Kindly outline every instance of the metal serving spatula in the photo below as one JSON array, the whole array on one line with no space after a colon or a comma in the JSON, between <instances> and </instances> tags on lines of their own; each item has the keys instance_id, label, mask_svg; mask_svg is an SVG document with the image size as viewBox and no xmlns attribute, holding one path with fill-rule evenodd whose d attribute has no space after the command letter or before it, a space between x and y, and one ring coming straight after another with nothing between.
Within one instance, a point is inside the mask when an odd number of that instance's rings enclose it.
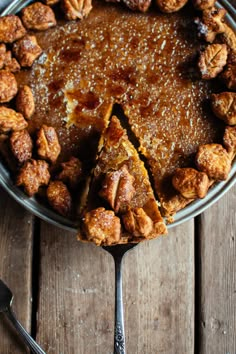
<instances>
[{"instance_id":1,"label":"metal serving spatula","mask_svg":"<svg viewBox=\"0 0 236 354\"><path fill-rule=\"evenodd\" d=\"M115 319L114 342L114 354L126 354L125 338L124 317L123 305L122 284L122 261L125 254L134 247L137 246L137 243L133 243L131 244L125 244L110 246L103 246L103 249L110 253L113 257L115 265Z\"/></svg>"},{"instance_id":2,"label":"metal serving spatula","mask_svg":"<svg viewBox=\"0 0 236 354\"><path fill-rule=\"evenodd\" d=\"M5 284L1 279L0 281L0 312L4 313L12 323L21 337L31 350L34 354L46 354L28 333L16 318L11 308L13 297L13 295L11 291Z\"/></svg>"}]
</instances>

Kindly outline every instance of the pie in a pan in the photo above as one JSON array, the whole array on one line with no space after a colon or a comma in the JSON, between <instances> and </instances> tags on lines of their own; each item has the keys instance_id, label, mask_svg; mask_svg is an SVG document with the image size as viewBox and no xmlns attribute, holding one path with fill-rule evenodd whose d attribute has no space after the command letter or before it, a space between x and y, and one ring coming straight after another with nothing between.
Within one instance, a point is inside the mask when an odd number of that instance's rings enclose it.
<instances>
[{"instance_id":1,"label":"pie in a pan","mask_svg":"<svg viewBox=\"0 0 236 354\"><path fill-rule=\"evenodd\" d=\"M124 0L121 4L87 0L46 0L43 2L35 2L23 9L19 16L10 15L0 18L0 144L2 157L8 165L16 182L30 197L34 195L61 215L80 220L79 239L94 242L99 245L135 242L156 237L167 232L165 222L170 222L176 212L198 198L204 198L208 190L215 182L227 179L235 155L236 145L236 39L234 31L225 21L226 10L216 7L213 0L157 0L151 4L150 0Z\"/></svg>"}]
</instances>

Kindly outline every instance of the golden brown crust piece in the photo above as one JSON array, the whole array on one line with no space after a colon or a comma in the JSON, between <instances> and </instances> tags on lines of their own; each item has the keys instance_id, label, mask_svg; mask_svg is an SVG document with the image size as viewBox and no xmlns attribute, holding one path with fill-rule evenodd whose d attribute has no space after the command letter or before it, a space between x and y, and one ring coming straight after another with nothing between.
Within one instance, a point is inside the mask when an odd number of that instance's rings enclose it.
<instances>
[{"instance_id":1,"label":"golden brown crust piece","mask_svg":"<svg viewBox=\"0 0 236 354\"><path fill-rule=\"evenodd\" d=\"M33 146L32 140L27 130L23 130L15 132L12 133L9 141L10 145L10 148L14 156L18 163L18 164L22 164L28 160L31 159Z\"/></svg>"},{"instance_id":2,"label":"golden brown crust piece","mask_svg":"<svg viewBox=\"0 0 236 354\"><path fill-rule=\"evenodd\" d=\"M196 155L196 164L199 169L207 174L209 178L216 180L226 180L230 171L231 167L231 160L228 152L224 149L222 145L218 144L207 144L200 146Z\"/></svg>"},{"instance_id":3,"label":"golden brown crust piece","mask_svg":"<svg viewBox=\"0 0 236 354\"><path fill-rule=\"evenodd\" d=\"M221 75L222 80L223 80L226 85L228 89L236 91L236 54L232 54L234 55L230 55L230 60L228 60L228 63L224 71Z\"/></svg>"},{"instance_id":4,"label":"golden brown crust piece","mask_svg":"<svg viewBox=\"0 0 236 354\"><path fill-rule=\"evenodd\" d=\"M130 174L126 165L124 165L116 171L108 172L105 177L102 188L98 194L106 200L107 200L110 205L115 212L118 213L120 209L123 205L129 204L132 198L135 193L134 185L134 177Z\"/></svg>"},{"instance_id":5,"label":"golden brown crust piece","mask_svg":"<svg viewBox=\"0 0 236 354\"><path fill-rule=\"evenodd\" d=\"M180 194L176 194L168 200L163 201L161 205L161 209L162 213L165 217L169 217L173 215L190 203L195 199L188 199L184 197Z\"/></svg>"},{"instance_id":6,"label":"golden brown crust piece","mask_svg":"<svg viewBox=\"0 0 236 354\"><path fill-rule=\"evenodd\" d=\"M209 186L209 180L207 174L203 172L200 172L192 168L177 168L174 173L172 180L172 183L175 189L184 197L188 199L204 198L206 196Z\"/></svg>"},{"instance_id":7,"label":"golden brown crust piece","mask_svg":"<svg viewBox=\"0 0 236 354\"><path fill-rule=\"evenodd\" d=\"M227 46L224 44L214 44L207 46L207 47L204 52L201 53L198 65L201 75L203 79L211 79L216 77L223 69L227 62Z\"/></svg>"},{"instance_id":8,"label":"golden brown crust piece","mask_svg":"<svg viewBox=\"0 0 236 354\"><path fill-rule=\"evenodd\" d=\"M76 189L76 188L81 180L83 173L82 165L81 161L77 158L72 156L69 161L62 163L61 164L62 170L57 177L57 179L62 181L66 184L72 189Z\"/></svg>"},{"instance_id":9,"label":"golden brown crust piece","mask_svg":"<svg viewBox=\"0 0 236 354\"><path fill-rule=\"evenodd\" d=\"M104 244L109 245L119 242L121 234L121 228L120 219L116 216L115 216L114 212L109 210L104 210L106 209L102 207L95 209L86 213L83 219L83 225L87 240L93 242L99 246Z\"/></svg>"},{"instance_id":10,"label":"golden brown crust piece","mask_svg":"<svg viewBox=\"0 0 236 354\"><path fill-rule=\"evenodd\" d=\"M18 62L15 58L12 58L12 54L9 50L6 54L5 58L4 69L13 73L20 71L21 68L19 63Z\"/></svg>"},{"instance_id":11,"label":"golden brown crust piece","mask_svg":"<svg viewBox=\"0 0 236 354\"><path fill-rule=\"evenodd\" d=\"M23 115L26 119L30 119L33 114L35 110L35 106L34 99L32 91L30 87L26 85L20 87L16 98L16 107L17 111L23 114Z\"/></svg>"},{"instance_id":12,"label":"golden brown crust piece","mask_svg":"<svg viewBox=\"0 0 236 354\"><path fill-rule=\"evenodd\" d=\"M228 48L232 53L236 54L236 35L232 28L228 26L228 25L224 23L224 30L221 36L222 41L226 44Z\"/></svg>"},{"instance_id":13,"label":"golden brown crust piece","mask_svg":"<svg viewBox=\"0 0 236 354\"><path fill-rule=\"evenodd\" d=\"M232 161L234 159L236 152L236 126L233 127L227 126L225 130L225 131L223 139L223 143Z\"/></svg>"},{"instance_id":14,"label":"golden brown crust piece","mask_svg":"<svg viewBox=\"0 0 236 354\"><path fill-rule=\"evenodd\" d=\"M65 216L69 216L71 214L72 206L72 200L71 195L67 187L63 182L59 181L51 181L47 189L47 195L48 201L52 208L56 211L61 215Z\"/></svg>"},{"instance_id":15,"label":"golden brown crust piece","mask_svg":"<svg viewBox=\"0 0 236 354\"><path fill-rule=\"evenodd\" d=\"M136 11L146 12L150 6L151 4L151 0L123 0L123 1L127 7L129 7L131 10Z\"/></svg>"},{"instance_id":16,"label":"golden brown crust piece","mask_svg":"<svg viewBox=\"0 0 236 354\"><path fill-rule=\"evenodd\" d=\"M27 35L13 44L13 52L22 67L31 67L34 61L39 57L42 52L42 48L38 45L36 37L32 35Z\"/></svg>"},{"instance_id":17,"label":"golden brown crust piece","mask_svg":"<svg viewBox=\"0 0 236 354\"><path fill-rule=\"evenodd\" d=\"M0 70L0 103L4 103L8 102L16 95L18 90L17 83L17 82L14 75L10 72L6 70Z\"/></svg>"},{"instance_id":18,"label":"golden brown crust piece","mask_svg":"<svg viewBox=\"0 0 236 354\"><path fill-rule=\"evenodd\" d=\"M88 15L92 9L92 1L90 0L62 0L61 3L62 9L65 14L65 17L69 20L83 19L83 18L88 16Z\"/></svg>"},{"instance_id":19,"label":"golden brown crust piece","mask_svg":"<svg viewBox=\"0 0 236 354\"><path fill-rule=\"evenodd\" d=\"M21 38L26 34L26 30L23 25L19 17L14 15L9 15L1 17L0 18L0 42L8 43L12 43L17 40Z\"/></svg>"},{"instance_id":20,"label":"golden brown crust piece","mask_svg":"<svg viewBox=\"0 0 236 354\"><path fill-rule=\"evenodd\" d=\"M7 51L6 49L6 45L2 43L1 45L0 43L0 69L4 69L11 72L16 72L20 70L20 66L16 59L14 58L12 58L12 54L11 51Z\"/></svg>"},{"instance_id":21,"label":"golden brown crust piece","mask_svg":"<svg viewBox=\"0 0 236 354\"><path fill-rule=\"evenodd\" d=\"M192 0L192 2L195 8L199 10L205 10L213 7L216 1L217 0Z\"/></svg>"},{"instance_id":22,"label":"golden brown crust piece","mask_svg":"<svg viewBox=\"0 0 236 354\"><path fill-rule=\"evenodd\" d=\"M188 0L156 0L156 3L159 8L162 12L169 13L175 12L179 10L186 4Z\"/></svg>"},{"instance_id":23,"label":"golden brown crust piece","mask_svg":"<svg viewBox=\"0 0 236 354\"><path fill-rule=\"evenodd\" d=\"M50 126L43 125L40 129L37 135L37 139L36 144L38 149L37 151L40 158L45 159L53 163L55 163L60 153L61 149L58 139L56 131L53 127L48 127Z\"/></svg>"},{"instance_id":24,"label":"golden brown crust piece","mask_svg":"<svg viewBox=\"0 0 236 354\"><path fill-rule=\"evenodd\" d=\"M39 30L41 31L56 26L56 21L55 16L53 11L50 7L39 2L36 2L26 7L22 10L22 20L24 24L27 29Z\"/></svg>"},{"instance_id":25,"label":"golden brown crust piece","mask_svg":"<svg viewBox=\"0 0 236 354\"><path fill-rule=\"evenodd\" d=\"M153 222L150 217L146 214L143 208L132 208L134 209L129 209L122 217L123 223L126 230L131 234L136 237L143 237L148 238L148 237L153 230Z\"/></svg>"},{"instance_id":26,"label":"golden brown crust piece","mask_svg":"<svg viewBox=\"0 0 236 354\"><path fill-rule=\"evenodd\" d=\"M195 21L196 25L197 23L198 33L199 37L203 37L206 41L212 43L215 39L217 34L222 33L224 32L225 28L224 23L221 21L225 18L226 10L222 8L221 9L211 8L210 9L204 10L202 14L202 18L197 18Z\"/></svg>"},{"instance_id":27,"label":"golden brown crust piece","mask_svg":"<svg viewBox=\"0 0 236 354\"><path fill-rule=\"evenodd\" d=\"M4 69L3 68L5 64L6 52L6 46L3 42L1 45L0 43L0 69Z\"/></svg>"},{"instance_id":28,"label":"golden brown crust piece","mask_svg":"<svg viewBox=\"0 0 236 354\"><path fill-rule=\"evenodd\" d=\"M43 1L46 5L51 6L52 6L60 2L60 0L45 0Z\"/></svg>"},{"instance_id":29,"label":"golden brown crust piece","mask_svg":"<svg viewBox=\"0 0 236 354\"><path fill-rule=\"evenodd\" d=\"M48 165L47 162L39 160L28 160L23 166L20 170L18 176L17 175L16 185L19 186L23 186L26 193L30 196L32 196L38 192L40 186L49 184L50 176L48 169Z\"/></svg>"},{"instance_id":30,"label":"golden brown crust piece","mask_svg":"<svg viewBox=\"0 0 236 354\"><path fill-rule=\"evenodd\" d=\"M19 131L25 129L28 125L28 124L21 113L18 113L12 109L2 106L0 108L0 133L7 133L11 131Z\"/></svg>"},{"instance_id":31,"label":"golden brown crust piece","mask_svg":"<svg viewBox=\"0 0 236 354\"><path fill-rule=\"evenodd\" d=\"M236 123L236 93L232 92L223 92L219 94L212 94L211 97L211 101L212 109L215 115L219 118L223 120L226 124L231 125L235 125Z\"/></svg>"}]
</instances>

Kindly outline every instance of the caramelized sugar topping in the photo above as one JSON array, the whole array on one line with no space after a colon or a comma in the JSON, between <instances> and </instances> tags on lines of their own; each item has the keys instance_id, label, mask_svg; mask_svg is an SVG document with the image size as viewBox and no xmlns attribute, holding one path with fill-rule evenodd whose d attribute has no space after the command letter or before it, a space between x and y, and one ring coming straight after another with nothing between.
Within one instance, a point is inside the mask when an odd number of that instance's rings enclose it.
<instances>
[{"instance_id":1,"label":"caramelized sugar topping","mask_svg":"<svg viewBox=\"0 0 236 354\"><path fill-rule=\"evenodd\" d=\"M132 129L140 142L142 151L146 156L153 172L157 193L161 192L161 182L165 176L171 174L176 167L188 165L199 144L218 141L218 133L221 126L206 108L205 101L211 93L210 83L202 81L196 76L194 58L200 45L198 40L194 38L191 26L193 19L190 7L173 14L162 14L153 9L147 14L130 12L118 6L103 3L95 5L89 17L82 21L65 23L44 33L36 33L39 42L45 52L33 66L32 70L19 73L18 78L21 82L29 84L33 91L36 102L36 111L30 123L31 132L43 124L53 125L57 129L62 150L61 160L78 153L83 161L94 158L99 137L111 112L111 107L115 102L120 104L128 117Z\"/></svg>"}]
</instances>

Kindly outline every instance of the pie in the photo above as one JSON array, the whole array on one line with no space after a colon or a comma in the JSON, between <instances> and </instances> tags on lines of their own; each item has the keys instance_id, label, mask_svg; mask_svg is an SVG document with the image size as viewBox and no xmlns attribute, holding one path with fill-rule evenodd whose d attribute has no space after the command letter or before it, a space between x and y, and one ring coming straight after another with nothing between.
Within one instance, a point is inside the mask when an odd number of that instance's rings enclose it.
<instances>
[{"instance_id":1,"label":"pie","mask_svg":"<svg viewBox=\"0 0 236 354\"><path fill-rule=\"evenodd\" d=\"M161 215L150 183L148 174L143 161L141 161L138 152L130 141L124 128L122 127L118 118L113 116L110 121L109 125L101 136L98 147L99 152L92 175L89 191L82 221L81 233L80 240L88 239L99 245L106 245L117 243L137 242L143 239L150 239L167 232L166 226ZM104 221L106 218L108 212L109 226ZM122 227L120 220L116 215L119 215L122 221ZM101 219L101 223L96 221Z\"/></svg>"},{"instance_id":2,"label":"pie","mask_svg":"<svg viewBox=\"0 0 236 354\"><path fill-rule=\"evenodd\" d=\"M35 2L23 9L19 16L11 15L0 18L0 146L2 157L9 167L16 182L30 197L34 195L57 212L80 223L79 238L99 245L141 241L166 233L164 218L170 223L173 215L197 198L204 198L210 188L215 182L227 179L236 152L236 92L236 35L225 21L226 10L214 7L214 0L156 0L156 5L149 0L123 0L122 4L112 2L84 0L45 0L44 3ZM111 144L112 139L117 139L116 144Z\"/></svg>"}]
</instances>

